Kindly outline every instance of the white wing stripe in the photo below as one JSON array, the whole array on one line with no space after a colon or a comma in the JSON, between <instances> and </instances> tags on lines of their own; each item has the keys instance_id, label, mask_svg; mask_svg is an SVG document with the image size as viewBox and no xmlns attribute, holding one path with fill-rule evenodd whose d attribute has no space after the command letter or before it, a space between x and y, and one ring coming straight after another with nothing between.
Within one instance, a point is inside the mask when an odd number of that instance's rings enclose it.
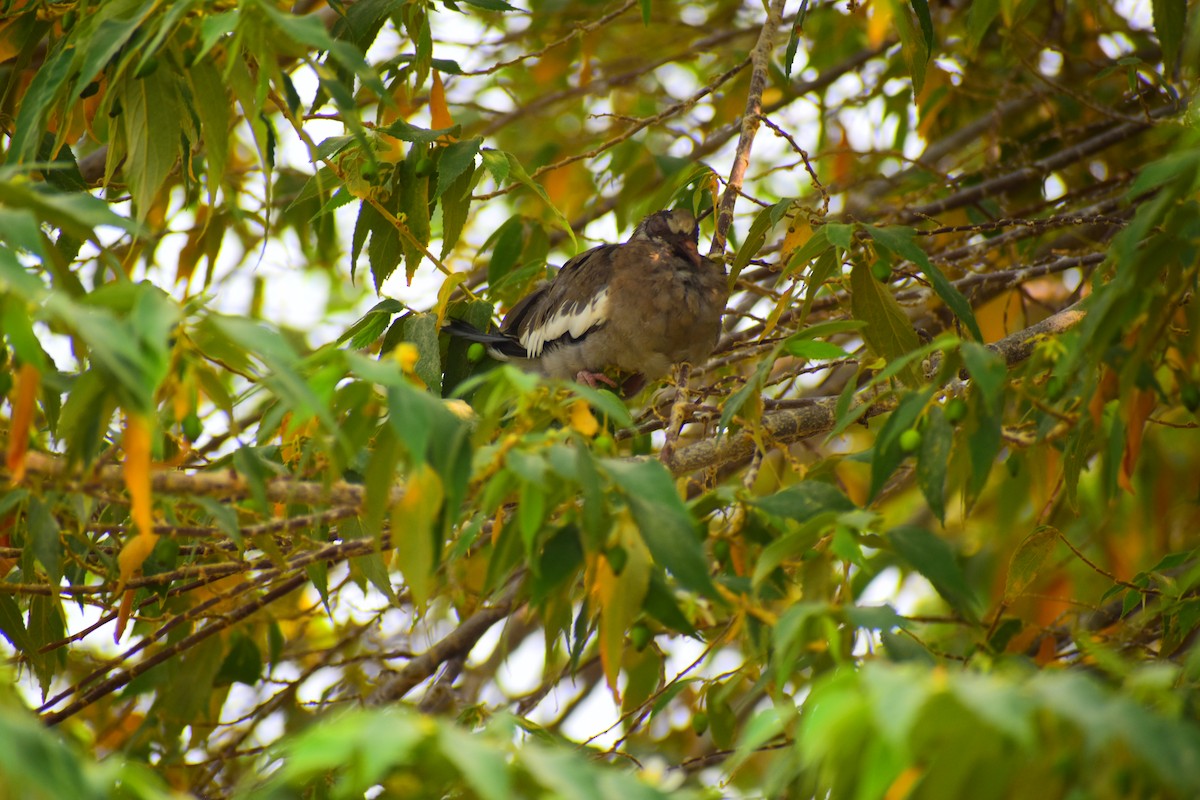
<instances>
[{"instance_id":1,"label":"white wing stripe","mask_svg":"<svg viewBox=\"0 0 1200 800\"><path fill-rule=\"evenodd\" d=\"M584 307L569 310L565 307L561 308L542 325L529 330L520 338L520 342L532 358L541 354L546 344L568 334L574 338L580 338L593 327L603 323L607 320L609 294L607 287L592 298Z\"/></svg>"}]
</instances>

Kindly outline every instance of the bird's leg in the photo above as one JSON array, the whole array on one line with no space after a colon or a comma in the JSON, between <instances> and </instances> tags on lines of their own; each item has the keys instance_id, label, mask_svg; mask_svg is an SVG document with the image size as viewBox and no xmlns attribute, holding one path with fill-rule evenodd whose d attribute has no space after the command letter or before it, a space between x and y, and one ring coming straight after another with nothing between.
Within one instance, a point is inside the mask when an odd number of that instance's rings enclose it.
<instances>
[{"instance_id":1,"label":"bird's leg","mask_svg":"<svg viewBox=\"0 0 1200 800\"><path fill-rule=\"evenodd\" d=\"M602 383L613 389L618 389L618 384L602 372L590 372L586 370L581 370L575 375L575 380L592 388L598 388L598 384Z\"/></svg>"},{"instance_id":2,"label":"bird's leg","mask_svg":"<svg viewBox=\"0 0 1200 800\"><path fill-rule=\"evenodd\" d=\"M676 391L666 431L666 440L659 454L660 461L669 467L673 457L674 449L683 425L687 407L687 390L690 373L690 364L682 363L677 366L675 377Z\"/></svg>"}]
</instances>

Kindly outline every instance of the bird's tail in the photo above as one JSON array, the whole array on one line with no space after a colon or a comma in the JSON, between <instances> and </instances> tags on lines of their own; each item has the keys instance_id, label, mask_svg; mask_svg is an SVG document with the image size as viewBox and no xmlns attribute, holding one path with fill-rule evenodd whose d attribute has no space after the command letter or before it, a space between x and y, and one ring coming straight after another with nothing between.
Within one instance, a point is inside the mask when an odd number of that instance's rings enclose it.
<instances>
[{"instance_id":1,"label":"bird's tail","mask_svg":"<svg viewBox=\"0 0 1200 800\"><path fill-rule=\"evenodd\" d=\"M506 334L485 332L466 322L460 320L448 319L441 329L451 335L465 340L485 344L492 355L503 360L510 358L527 358L528 354L525 348L514 338Z\"/></svg>"}]
</instances>

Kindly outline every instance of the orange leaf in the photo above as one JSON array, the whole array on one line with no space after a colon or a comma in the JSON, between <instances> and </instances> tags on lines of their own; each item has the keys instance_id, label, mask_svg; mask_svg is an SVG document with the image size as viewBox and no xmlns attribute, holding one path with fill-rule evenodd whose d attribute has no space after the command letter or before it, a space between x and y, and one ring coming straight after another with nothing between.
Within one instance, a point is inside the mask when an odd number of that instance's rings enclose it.
<instances>
[{"instance_id":1,"label":"orange leaf","mask_svg":"<svg viewBox=\"0 0 1200 800\"><path fill-rule=\"evenodd\" d=\"M138 534L128 539L122 548L118 556L118 563L120 570L118 590L138 571L152 552L159 536L153 533L147 534Z\"/></svg>"},{"instance_id":2,"label":"orange leaf","mask_svg":"<svg viewBox=\"0 0 1200 800\"><path fill-rule=\"evenodd\" d=\"M12 483L16 484L22 482L25 472L25 458L28 447L29 429L33 419L36 398L40 383L40 372L32 364L24 363L19 369L15 383L16 387L6 461L6 466L10 473Z\"/></svg>"},{"instance_id":3,"label":"orange leaf","mask_svg":"<svg viewBox=\"0 0 1200 800\"><path fill-rule=\"evenodd\" d=\"M1131 397L1121 410L1126 418L1126 442L1120 470L1117 477L1119 486L1132 495L1134 490L1131 480L1141 448L1146 421L1156 405L1157 399L1153 390L1135 389Z\"/></svg>"},{"instance_id":4,"label":"orange leaf","mask_svg":"<svg viewBox=\"0 0 1200 800\"><path fill-rule=\"evenodd\" d=\"M446 102L443 83L438 72L433 71L433 83L430 95L430 107L432 122L432 128L436 130L453 127L454 123Z\"/></svg>"},{"instance_id":5,"label":"orange leaf","mask_svg":"<svg viewBox=\"0 0 1200 800\"><path fill-rule=\"evenodd\" d=\"M1104 407L1108 401L1117 397L1119 392L1119 381L1115 372L1105 367L1099 384L1089 404L1089 411L1096 429L1100 427L1102 420Z\"/></svg>"},{"instance_id":6,"label":"orange leaf","mask_svg":"<svg viewBox=\"0 0 1200 800\"><path fill-rule=\"evenodd\" d=\"M134 594L134 590L126 590L122 596L122 600L118 612L116 629L114 635L114 642L119 643L122 637L128 622L131 613Z\"/></svg>"},{"instance_id":7,"label":"orange leaf","mask_svg":"<svg viewBox=\"0 0 1200 800\"><path fill-rule=\"evenodd\" d=\"M151 467L151 443L150 428L146 418L138 414L127 415L123 445L125 452L123 467L124 480L131 499L131 515L140 535L153 535L153 523L150 479Z\"/></svg>"}]
</instances>

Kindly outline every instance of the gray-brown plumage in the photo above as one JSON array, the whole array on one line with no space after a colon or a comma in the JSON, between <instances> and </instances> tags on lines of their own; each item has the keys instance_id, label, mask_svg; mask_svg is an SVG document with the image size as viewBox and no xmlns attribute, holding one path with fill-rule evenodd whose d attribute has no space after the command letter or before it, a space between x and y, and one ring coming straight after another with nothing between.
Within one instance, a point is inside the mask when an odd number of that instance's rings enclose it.
<instances>
[{"instance_id":1,"label":"gray-brown plumage","mask_svg":"<svg viewBox=\"0 0 1200 800\"><path fill-rule=\"evenodd\" d=\"M642 220L627 243L602 245L574 257L549 281L536 288L509 310L498 333L485 333L455 320L446 326L450 333L487 344L492 355L553 378L571 378L595 387L597 383L619 385L604 373L615 370L622 374L625 394L632 394L645 382L663 377L672 365L683 362L700 363L711 354L717 341L728 292L724 270L718 263L701 256L698 250L698 224L687 209L657 212Z\"/></svg>"}]
</instances>

